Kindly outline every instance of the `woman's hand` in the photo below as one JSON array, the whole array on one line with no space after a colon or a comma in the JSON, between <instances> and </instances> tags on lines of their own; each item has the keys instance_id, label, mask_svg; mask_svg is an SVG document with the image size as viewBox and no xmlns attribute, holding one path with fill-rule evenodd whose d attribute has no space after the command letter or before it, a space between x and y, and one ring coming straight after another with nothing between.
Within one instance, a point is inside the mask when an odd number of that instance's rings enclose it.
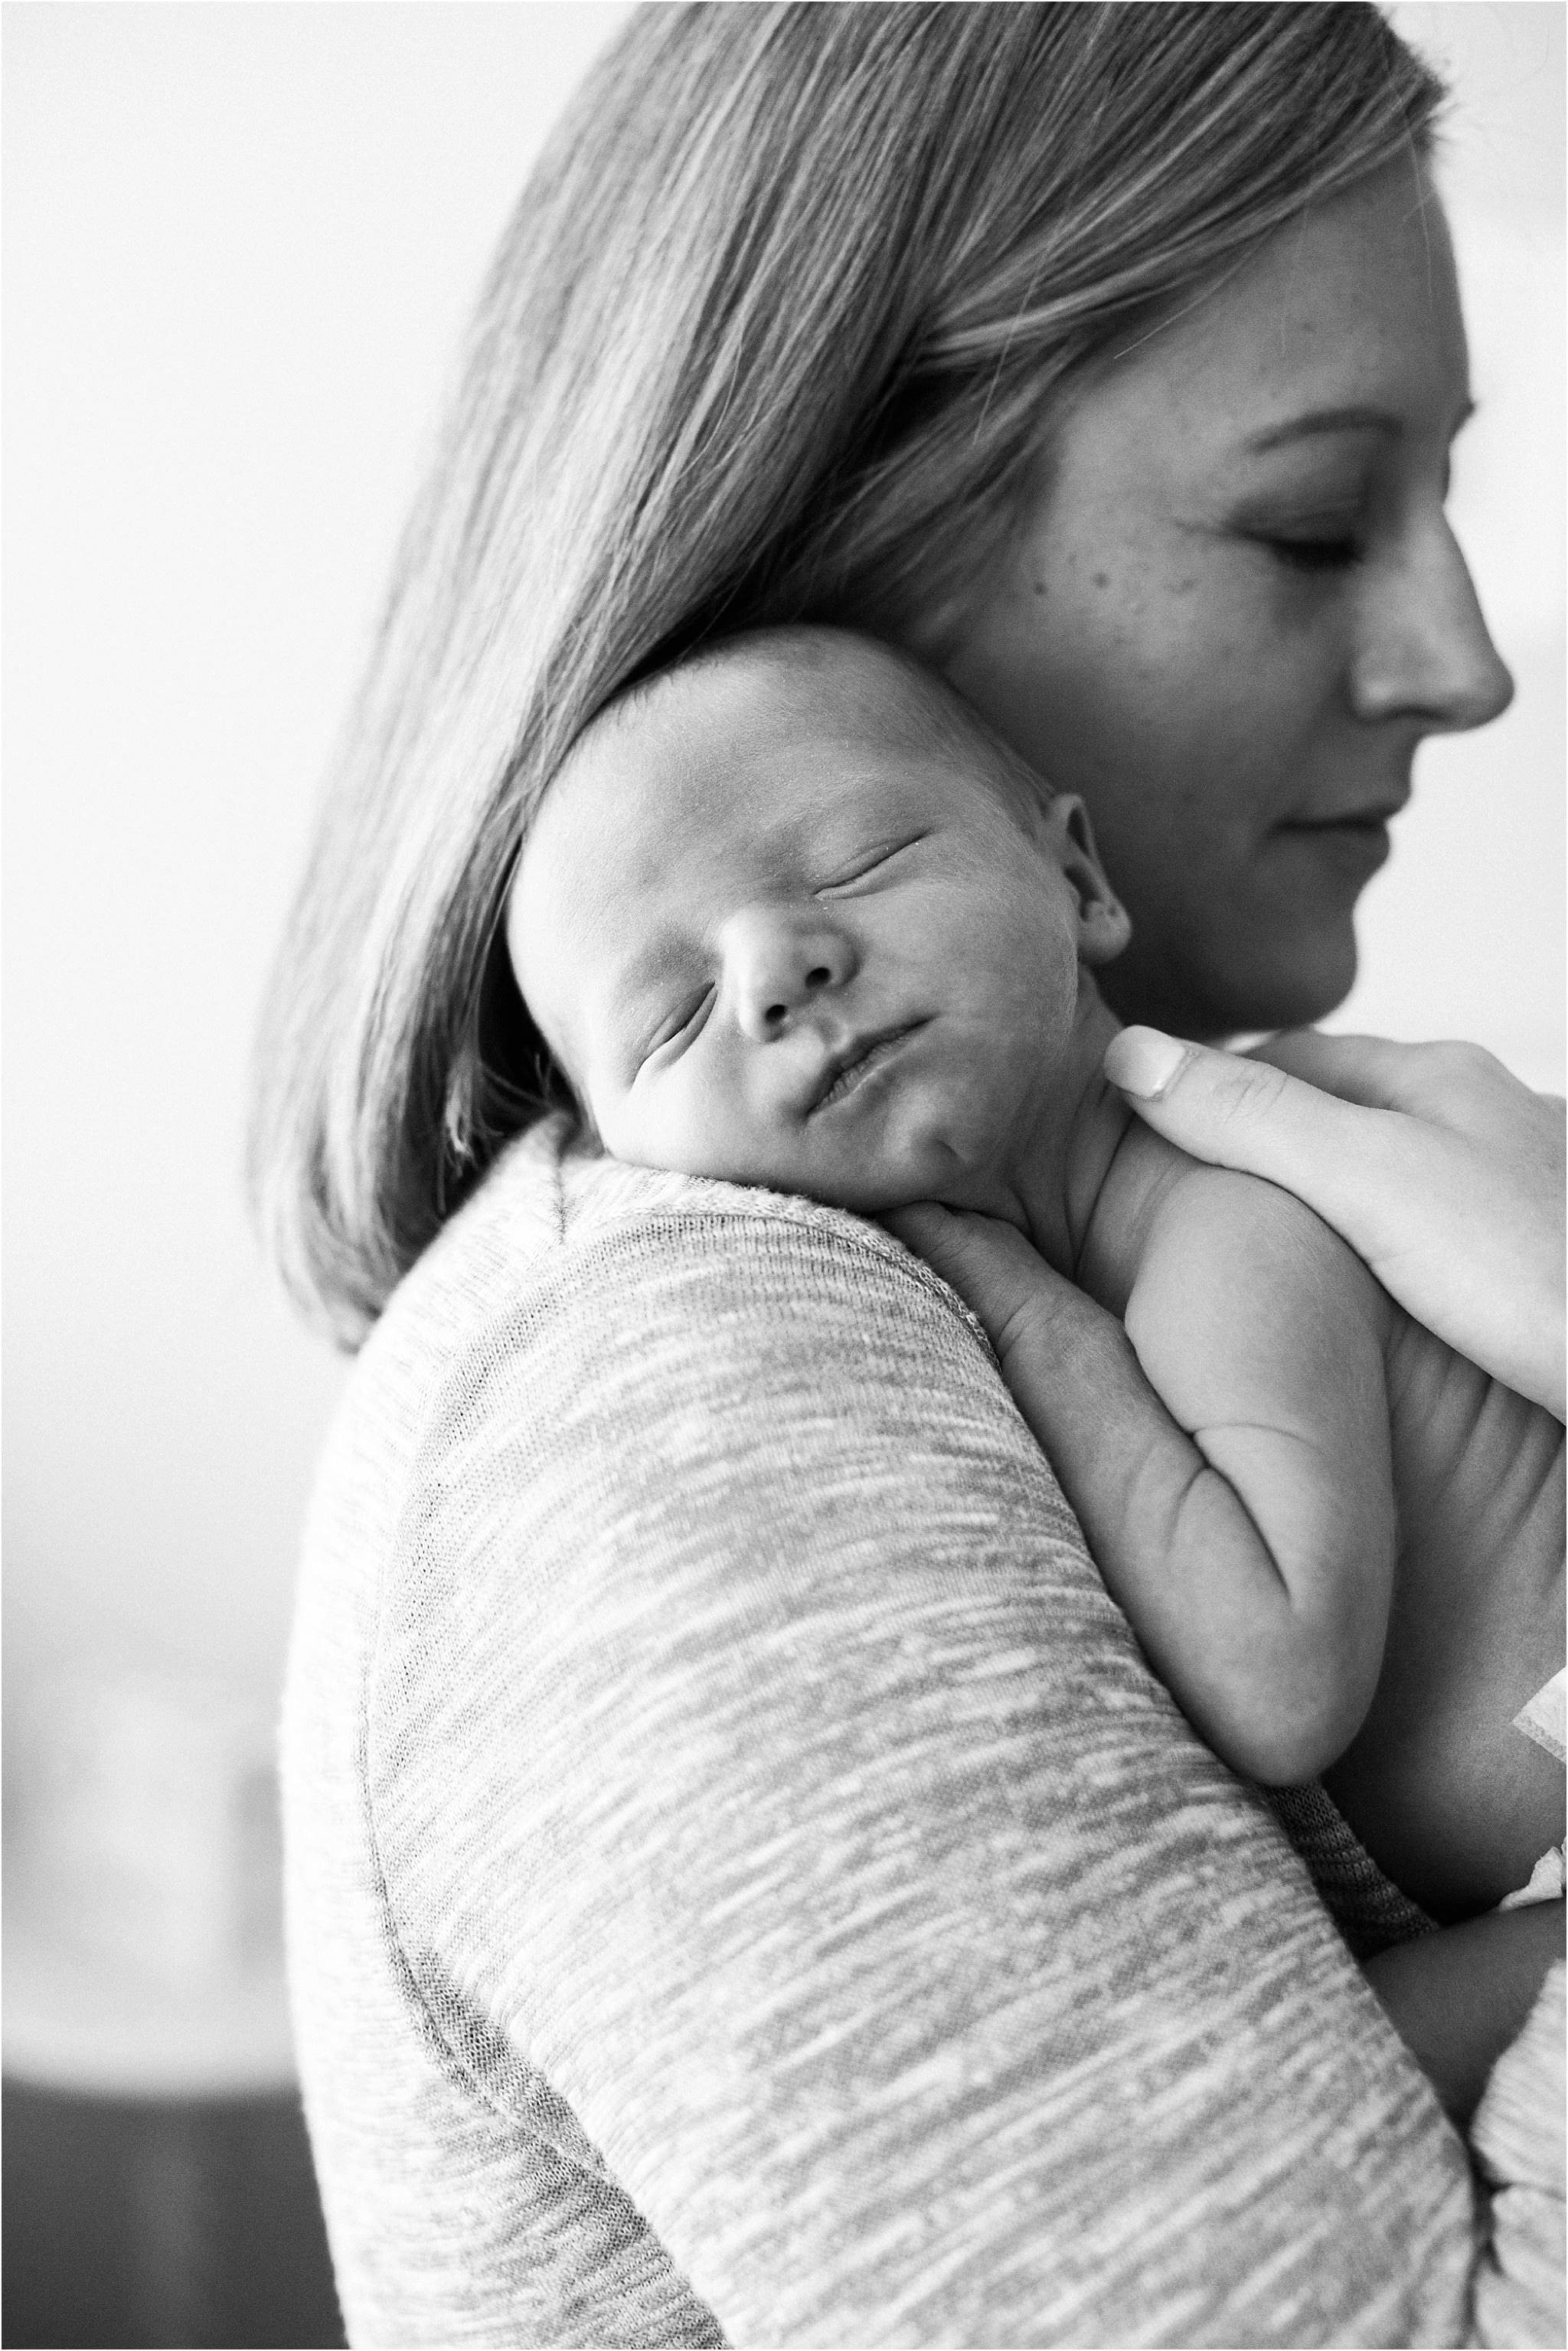
<instances>
[{"instance_id":1,"label":"woman's hand","mask_svg":"<svg viewBox=\"0 0 1568 2351\"><path fill-rule=\"evenodd\" d=\"M1564 1103L1530 1091L1482 1049L1458 1043L1404 1045L1371 1038L1288 1031L1240 1058L1134 1027L1120 1033L1106 1052L1105 1073L1149 1125L1197 1158L1265 1177L1297 1195L1347 1239L1397 1302L1452 1346L1561 1419L1564 1417Z\"/></svg>"}]
</instances>

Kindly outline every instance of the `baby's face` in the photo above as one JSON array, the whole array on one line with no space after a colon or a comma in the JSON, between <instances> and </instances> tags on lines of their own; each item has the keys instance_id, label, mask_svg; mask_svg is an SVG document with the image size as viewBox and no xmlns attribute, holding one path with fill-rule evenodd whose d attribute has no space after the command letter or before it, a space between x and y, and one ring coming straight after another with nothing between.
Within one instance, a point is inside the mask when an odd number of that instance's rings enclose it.
<instances>
[{"instance_id":1,"label":"baby's face","mask_svg":"<svg viewBox=\"0 0 1568 2351\"><path fill-rule=\"evenodd\" d=\"M888 689L859 694L841 677L756 675L743 668L716 670L600 727L546 799L515 883L507 927L518 984L612 1154L629 1161L793 1191L866 1212L930 1197L988 1205L1010 1160L1037 1138L1074 1029L1083 924L1071 811L1055 805L1032 832L1009 807L981 758L887 721Z\"/></svg>"}]
</instances>

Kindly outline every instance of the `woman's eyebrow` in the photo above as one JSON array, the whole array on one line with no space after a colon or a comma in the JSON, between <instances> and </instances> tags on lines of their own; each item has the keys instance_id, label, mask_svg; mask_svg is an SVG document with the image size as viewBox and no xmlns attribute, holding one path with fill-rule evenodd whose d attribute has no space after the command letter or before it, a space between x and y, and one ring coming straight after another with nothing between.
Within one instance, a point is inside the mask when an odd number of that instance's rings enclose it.
<instances>
[{"instance_id":1,"label":"woman's eyebrow","mask_svg":"<svg viewBox=\"0 0 1568 2351\"><path fill-rule=\"evenodd\" d=\"M1354 430L1373 430L1395 439L1406 431L1406 421L1394 412L1375 405L1348 404L1311 411L1249 437L1244 446L1259 454L1296 440ZM1475 402L1467 396L1457 413L1448 435L1451 439L1474 413Z\"/></svg>"}]
</instances>

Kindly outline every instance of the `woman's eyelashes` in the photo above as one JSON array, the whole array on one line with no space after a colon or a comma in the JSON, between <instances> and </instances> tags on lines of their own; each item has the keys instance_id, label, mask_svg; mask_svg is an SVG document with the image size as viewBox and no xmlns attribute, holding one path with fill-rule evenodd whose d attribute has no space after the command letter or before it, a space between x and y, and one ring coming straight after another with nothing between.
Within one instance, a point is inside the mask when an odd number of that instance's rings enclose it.
<instances>
[{"instance_id":1,"label":"woman's eyelashes","mask_svg":"<svg viewBox=\"0 0 1568 2351\"><path fill-rule=\"evenodd\" d=\"M1312 575L1349 570L1364 559L1365 549L1360 538L1343 532L1331 536L1269 536L1260 540L1278 560L1292 570Z\"/></svg>"},{"instance_id":2,"label":"woman's eyelashes","mask_svg":"<svg viewBox=\"0 0 1568 2351\"><path fill-rule=\"evenodd\" d=\"M1236 527L1242 539L1262 550L1273 562L1297 573L1315 575L1345 571L1364 560L1368 543L1364 505L1359 501L1336 502L1331 507L1256 512L1239 518Z\"/></svg>"},{"instance_id":3,"label":"woman's eyelashes","mask_svg":"<svg viewBox=\"0 0 1568 2351\"><path fill-rule=\"evenodd\" d=\"M1255 549L1276 566L1299 574L1320 575L1347 571L1364 560L1383 504L1375 479L1356 475L1355 478L1304 482L1239 501L1227 518L1229 529L1244 545Z\"/></svg>"}]
</instances>

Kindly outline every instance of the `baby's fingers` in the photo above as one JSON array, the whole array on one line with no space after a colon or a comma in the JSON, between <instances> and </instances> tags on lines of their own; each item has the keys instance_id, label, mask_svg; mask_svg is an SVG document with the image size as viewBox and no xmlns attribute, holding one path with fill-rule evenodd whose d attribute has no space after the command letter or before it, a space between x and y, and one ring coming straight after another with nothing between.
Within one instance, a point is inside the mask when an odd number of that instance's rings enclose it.
<instances>
[{"instance_id":1,"label":"baby's fingers","mask_svg":"<svg viewBox=\"0 0 1568 2351\"><path fill-rule=\"evenodd\" d=\"M998 1348L1024 1312L1062 1292L1077 1296L1015 1227L972 1211L954 1211L932 1203L923 1203L888 1214L883 1221L906 1247L922 1259L964 1299Z\"/></svg>"},{"instance_id":2,"label":"baby's fingers","mask_svg":"<svg viewBox=\"0 0 1568 2351\"><path fill-rule=\"evenodd\" d=\"M935 1203L921 1203L892 1212L882 1220L899 1239L961 1294L984 1322L986 1316L979 1295L996 1286L995 1253L988 1249L985 1237L971 1228L991 1221L952 1210Z\"/></svg>"},{"instance_id":3,"label":"baby's fingers","mask_svg":"<svg viewBox=\"0 0 1568 2351\"><path fill-rule=\"evenodd\" d=\"M883 1213L880 1222L910 1249L934 1265L936 1259L933 1252L939 1252L946 1243L947 1228L958 1223L955 1212L936 1203L925 1202Z\"/></svg>"}]
</instances>

